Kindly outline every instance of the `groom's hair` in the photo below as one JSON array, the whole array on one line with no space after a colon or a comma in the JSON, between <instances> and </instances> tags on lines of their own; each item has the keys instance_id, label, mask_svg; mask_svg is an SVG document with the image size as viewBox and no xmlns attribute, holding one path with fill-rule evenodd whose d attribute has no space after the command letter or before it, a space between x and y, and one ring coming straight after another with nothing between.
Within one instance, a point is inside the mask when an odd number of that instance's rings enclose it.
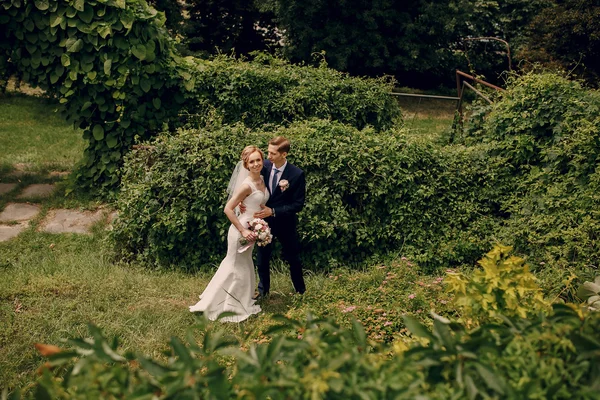
<instances>
[{"instance_id":1,"label":"groom's hair","mask_svg":"<svg viewBox=\"0 0 600 400\"><path fill-rule=\"evenodd\" d=\"M289 153L290 149L290 143L288 139L283 136L278 136L276 137L271 139L268 144L270 145L274 145L278 147L278 151L281 152Z\"/></svg>"}]
</instances>

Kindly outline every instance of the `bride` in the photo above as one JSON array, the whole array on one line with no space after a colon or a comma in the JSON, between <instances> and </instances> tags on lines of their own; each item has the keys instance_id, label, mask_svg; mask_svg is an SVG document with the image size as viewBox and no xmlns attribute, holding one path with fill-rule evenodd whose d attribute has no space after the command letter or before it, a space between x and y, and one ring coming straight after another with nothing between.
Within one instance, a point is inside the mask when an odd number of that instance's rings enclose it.
<instances>
[{"instance_id":1,"label":"bride","mask_svg":"<svg viewBox=\"0 0 600 400\"><path fill-rule=\"evenodd\" d=\"M253 219L253 214L261 209L261 205L265 204L270 197L260 173L263 167L264 156L261 150L256 146L251 145L244 148L241 154L241 160L232 177L229 186L230 197L225 206L224 211L231 223L227 237L228 248L226 257L222 261L217 271L201 295L199 302L189 308L191 312L202 311L209 320L216 320L222 312L233 312L237 315L220 318L224 322L240 322L252 315L259 313L261 309L252 298L254 294L256 277L252 257L253 246L239 254L241 236L252 242L256 239L255 233L248 229L248 222ZM245 212L236 217L235 208L242 200L246 207ZM240 168L239 164L244 166Z\"/></svg>"}]
</instances>

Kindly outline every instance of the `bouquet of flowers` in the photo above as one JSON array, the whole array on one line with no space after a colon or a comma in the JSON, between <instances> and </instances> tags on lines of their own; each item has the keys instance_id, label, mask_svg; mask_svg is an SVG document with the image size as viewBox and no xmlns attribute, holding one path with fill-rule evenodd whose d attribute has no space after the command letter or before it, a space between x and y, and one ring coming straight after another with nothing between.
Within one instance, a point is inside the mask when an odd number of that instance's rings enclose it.
<instances>
[{"instance_id":1,"label":"bouquet of flowers","mask_svg":"<svg viewBox=\"0 0 600 400\"><path fill-rule=\"evenodd\" d=\"M255 233L257 237L256 242L257 246L265 246L271 242L273 236L267 223L263 219L255 218L249 222L249 229ZM240 240L241 247L238 249L238 253L242 253L252 246L253 242L247 240L246 238L242 237Z\"/></svg>"}]
</instances>

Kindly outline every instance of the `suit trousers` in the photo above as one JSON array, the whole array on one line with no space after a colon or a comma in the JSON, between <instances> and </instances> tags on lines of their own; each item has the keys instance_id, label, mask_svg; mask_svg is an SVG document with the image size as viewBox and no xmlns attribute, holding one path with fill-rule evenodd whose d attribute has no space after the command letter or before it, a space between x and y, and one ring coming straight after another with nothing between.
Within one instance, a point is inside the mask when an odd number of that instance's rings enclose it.
<instances>
[{"instance_id":1,"label":"suit trousers","mask_svg":"<svg viewBox=\"0 0 600 400\"><path fill-rule=\"evenodd\" d=\"M300 248L300 244L297 233L295 219L284 219L277 221L276 218L267 218L266 221L269 225L274 238L281 242L283 258L289 263L290 275L295 291L301 294L304 293L306 289L302 272L302 264L299 256ZM258 247L257 258L257 266L259 278L258 291L262 296L270 292L270 263L273 247L273 243L263 247Z\"/></svg>"}]
</instances>

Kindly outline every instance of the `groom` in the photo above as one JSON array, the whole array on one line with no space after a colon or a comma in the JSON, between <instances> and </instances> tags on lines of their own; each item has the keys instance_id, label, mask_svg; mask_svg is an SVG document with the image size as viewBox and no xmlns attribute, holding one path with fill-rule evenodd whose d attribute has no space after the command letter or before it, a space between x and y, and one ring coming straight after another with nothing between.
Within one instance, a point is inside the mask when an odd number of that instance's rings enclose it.
<instances>
[{"instance_id":1,"label":"groom","mask_svg":"<svg viewBox=\"0 0 600 400\"><path fill-rule=\"evenodd\" d=\"M286 159L290 149L290 141L281 135L270 140L268 146L268 161L266 159L261 173L271 196L262 210L254 214L254 218L263 218L269 225L274 238L280 241L284 259L289 263L291 280L297 293L303 294L306 290L302 272L302 265L299 257L300 245L296 229L297 223L297 213L301 211L304 205L306 187L304 171L288 162ZM272 244L258 248L257 262L259 279L257 299L268 294L270 289L270 262L272 251Z\"/></svg>"}]
</instances>

